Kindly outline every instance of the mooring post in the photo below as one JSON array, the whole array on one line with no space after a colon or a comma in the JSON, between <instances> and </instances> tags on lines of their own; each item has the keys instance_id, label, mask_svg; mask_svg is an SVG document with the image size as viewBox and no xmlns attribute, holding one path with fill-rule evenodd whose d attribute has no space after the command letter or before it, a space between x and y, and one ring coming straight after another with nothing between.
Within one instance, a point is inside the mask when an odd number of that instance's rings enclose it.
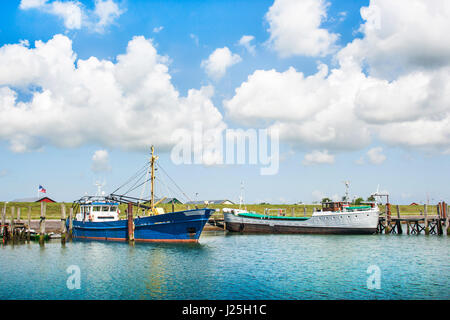
<instances>
[{"instance_id":1,"label":"mooring post","mask_svg":"<svg viewBox=\"0 0 450 320\"><path fill-rule=\"evenodd\" d=\"M174 201L173 198L171 203L172 205L172 212L174 212Z\"/></svg>"},{"instance_id":2,"label":"mooring post","mask_svg":"<svg viewBox=\"0 0 450 320\"><path fill-rule=\"evenodd\" d=\"M69 240L73 239L72 238L73 221L73 207L71 207L69 213Z\"/></svg>"},{"instance_id":3,"label":"mooring post","mask_svg":"<svg viewBox=\"0 0 450 320\"><path fill-rule=\"evenodd\" d=\"M446 204L445 203L446 217L445 223L446 229L447 236L448 235L450 235L450 225L449 225L450 223L448 213L448 209L450 207Z\"/></svg>"},{"instance_id":4,"label":"mooring post","mask_svg":"<svg viewBox=\"0 0 450 320\"><path fill-rule=\"evenodd\" d=\"M62 203L61 206L61 243L64 244L65 244L66 240L66 208L64 203Z\"/></svg>"},{"instance_id":5,"label":"mooring post","mask_svg":"<svg viewBox=\"0 0 450 320\"><path fill-rule=\"evenodd\" d=\"M402 229L400 217L400 210L399 205L396 205L397 215L398 218L397 223L397 230L398 234L402 234Z\"/></svg>"},{"instance_id":6,"label":"mooring post","mask_svg":"<svg viewBox=\"0 0 450 320\"><path fill-rule=\"evenodd\" d=\"M305 205L303 208L303 214L305 218L306 216L306 210L307 212L306 207Z\"/></svg>"},{"instance_id":7,"label":"mooring post","mask_svg":"<svg viewBox=\"0 0 450 320\"><path fill-rule=\"evenodd\" d=\"M21 207L17 208L17 221L20 222L21 221L20 217L21 209L20 208Z\"/></svg>"},{"instance_id":8,"label":"mooring post","mask_svg":"<svg viewBox=\"0 0 450 320\"><path fill-rule=\"evenodd\" d=\"M427 215L427 204L424 204L424 221L425 231L425 235L429 235L430 229L429 231L429 227Z\"/></svg>"},{"instance_id":9,"label":"mooring post","mask_svg":"<svg viewBox=\"0 0 450 320\"><path fill-rule=\"evenodd\" d=\"M134 242L134 233L133 214L133 207L131 203L128 203L128 208L127 212L128 216L128 241L132 242L133 240Z\"/></svg>"},{"instance_id":10,"label":"mooring post","mask_svg":"<svg viewBox=\"0 0 450 320\"><path fill-rule=\"evenodd\" d=\"M410 235L410 223L411 222L407 221L407 235Z\"/></svg>"},{"instance_id":11,"label":"mooring post","mask_svg":"<svg viewBox=\"0 0 450 320\"><path fill-rule=\"evenodd\" d=\"M39 240L40 244L42 244L44 243L45 235L45 224L46 208L46 204L45 202L41 202L41 210L39 226L40 228Z\"/></svg>"},{"instance_id":12,"label":"mooring post","mask_svg":"<svg viewBox=\"0 0 450 320\"><path fill-rule=\"evenodd\" d=\"M8 239L8 229L6 225L6 201L2 210L2 215L1 219L2 229L2 236L3 236L2 240L3 244L6 244Z\"/></svg>"},{"instance_id":13,"label":"mooring post","mask_svg":"<svg viewBox=\"0 0 450 320\"><path fill-rule=\"evenodd\" d=\"M437 206L437 211L438 215L437 222L437 233L438 235L442 235L443 233L441 221L442 210L441 209L442 205L440 201Z\"/></svg>"},{"instance_id":14,"label":"mooring post","mask_svg":"<svg viewBox=\"0 0 450 320\"><path fill-rule=\"evenodd\" d=\"M30 242L31 234L30 236L31 230L31 206L29 206L28 209L28 221L27 240L28 244Z\"/></svg>"},{"instance_id":15,"label":"mooring post","mask_svg":"<svg viewBox=\"0 0 450 320\"><path fill-rule=\"evenodd\" d=\"M13 241L14 244L14 242L16 237L15 234L15 228L14 223L15 225L14 217L15 211L15 207L11 207L11 215L10 230L10 234Z\"/></svg>"},{"instance_id":16,"label":"mooring post","mask_svg":"<svg viewBox=\"0 0 450 320\"><path fill-rule=\"evenodd\" d=\"M388 201L386 204L386 210L385 208L386 214L386 219L385 234L389 234L391 230L390 226L391 218L391 213L390 204Z\"/></svg>"}]
</instances>

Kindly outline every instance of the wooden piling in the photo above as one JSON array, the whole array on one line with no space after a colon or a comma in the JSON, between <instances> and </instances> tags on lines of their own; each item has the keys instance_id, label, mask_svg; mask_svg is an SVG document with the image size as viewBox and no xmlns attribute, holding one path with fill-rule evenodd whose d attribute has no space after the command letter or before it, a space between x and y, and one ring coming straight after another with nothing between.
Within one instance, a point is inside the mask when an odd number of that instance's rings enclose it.
<instances>
[{"instance_id":1,"label":"wooden piling","mask_svg":"<svg viewBox=\"0 0 450 320\"><path fill-rule=\"evenodd\" d=\"M171 203L172 205L172 214L174 211L174 201L173 198Z\"/></svg>"},{"instance_id":2,"label":"wooden piling","mask_svg":"<svg viewBox=\"0 0 450 320\"><path fill-rule=\"evenodd\" d=\"M425 235L429 235L430 231L428 222L427 211L427 206L428 205L424 204L424 221L425 231Z\"/></svg>"},{"instance_id":3,"label":"wooden piling","mask_svg":"<svg viewBox=\"0 0 450 320\"><path fill-rule=\"evenodd\" d=\"M400 210L399 205L396 205L397 214L398 220L396 221L397 231L398 234L402 234L402 229L400 217Z\"/></svg>"},{"instance_id":4,"label":"wooden piling","mask_svg":"<svg viewBox=\"0 0 450 320\"><path fill-rule=\"evenodd\" d=\"M27 237L27 241L29 244L31 237L31 206L29 206L28 209L28 220Z\"/></svg>"},{"instance_id":5,"label":"wooden piling","mask_svg":"<svg viewBox=\"0 0 450 320\"><path fill-rule=\"evenodd\" d=\"M443 233L441 220L442 212L442 204L440 201L437 206L438 215L437 222L437 233L438 235L442 235Z\"/></svg>"},{"instance_id":6,"label":"wooden piling","mask_svg":"<svg viewBox=\"0 0 450 320\"><path fill-rule=\"evenodd\" d=\"M44 243L45 237L45 224L46 208L46 204L45 202L41 202L41 210L39 226L40 230L39 237L39 241L42 245Z\"/></svg>"},{"instance_id":7,"label":"wooden piling","mask_svg":"<svg viewBox=\"0 0 450 320\"><path fill-rule=\"evenodd\" d=\"M14 243L16 239L14 229L15 231L15 220L14 222L15 207L11 207L11 212L10 229L10 234L13 241L13 243Z\"/></svg>"},{"instance_id":8,"label":"wooden piling","mask_svg":"<svg viewBox=\"0 0 450 320\"><path fill-rule=\"evenodd\" d=\"M64 203L62 203L61 206L61 243L64 244L65 244L66 240L66 208Z\"/></svg>"},{"instance_id":9,"label":"wooden piling","mask_svg":"<svg viewBox=\"0 0 450 320\"><path fill-rule=\"evenodd\" d=\"M306 210L307 212L306 207L305 205L303 208L303 214L305 218L306 216Z\"/></svg>"},{"instance_id":10,"label":"wooden piling","mask_svg":"<svg viewBox=\"0 0 450 320\"><path fill-rule=\"evenodd\" d=\"M385 234L387 234L391 233L391 213L390 204L388 201L386 204L385 214L386 212L386 221L385 230Z\"/></svg>"},{"instance_id":11,"label":"wooden piling","mask_svg":"<svg viewBox=\"0 0 450 320\"><path fill-rule=\"evenodd\" d=\"M449 218L448 213L449 206L447 205L445 205L446 211L446 217L445 224L446 234L449 235L450 235L450 222Z\"/></svg>"},{"instance_id":12,"label":"wooden piling","mask_svg":"<svg viewBox=\"0 0 450 320\"><path fill-rule=\"evenodd\" d=\"M68 235L70 241L72 238L73 222L73 211L74 211L73 207L71 207L69 213L69 233Z\"/></svg>"},{"instance_id":13,"label":"wooden piling","mask_svg":"<svg viewBox=\"0 0 450 320\"><path fill-rule=\"evenodd\" d=\"M127 212L128 216L128 241L133 242L134 240L134 232L133 213L133 207L131 203L128 203L128 208Z\"/></svg>"},{"instance_id":14,"label":"wooden piling","mask_svg":"<svg viewBox=\"0 0 450 320\"><path fill-rule=\"evenodd\" d=\"M17 221L20 222L21 221L20 216L21 218L21 208L17 208Z\"/></svg>"},{"instance_id":15,"label":"wooden piling","mask_svg":"<svg viewBox=\"0 0 450 320\"><path fill-rule=\"evenodd\" d=\"M2 237L3 243L6 243L7 238L8 234L6 233L8 233L6 225L6 202L3 208L2 207L1 222L2 233L3 239Z\"/></svg>"}]
</instances>

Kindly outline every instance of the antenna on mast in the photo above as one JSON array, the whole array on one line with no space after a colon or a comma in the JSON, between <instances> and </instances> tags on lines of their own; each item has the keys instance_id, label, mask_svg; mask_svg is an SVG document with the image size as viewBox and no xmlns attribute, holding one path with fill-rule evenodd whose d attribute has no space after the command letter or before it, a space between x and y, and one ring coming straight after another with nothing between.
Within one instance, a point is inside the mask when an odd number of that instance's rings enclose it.
<instances>
[{"instance_id":1,"label":"antenna on mast","mask_svg":"<svg viewBox=\"0 0 450 320\"><path fill-rule=\"evenodd\" d=\"M346 189L345 197L345 201L348 201L349 199L349 189L350 181L343 181L345 185Z\"/></svg>"},{"instance_id":2,"label":"antenna on mast","mask_svg":"<svg viewBox=\"0 0 450 320\"><path fill-rule=\"evenodd\" d=\"M154 153L154 146L151 146L151 160L150 158L151 164L151 200L150 205L152 214L156 213L155 212L154 203L154 183L155 177L154 173L155 169L155 163L158 158L158 156L155 156Z\"/></svg>"},{"instance_id":3,"label":"antenna on mast","mask_svg":"<svg viewBox=\"0 0 450 320\"><path fill-rule=\"evenodd\" d=\"M239 208L240 210L243 203L243 199L244 187L244 183L245 182L241 181L241 191L239 201Z\"/></svg>"}]
</instances>

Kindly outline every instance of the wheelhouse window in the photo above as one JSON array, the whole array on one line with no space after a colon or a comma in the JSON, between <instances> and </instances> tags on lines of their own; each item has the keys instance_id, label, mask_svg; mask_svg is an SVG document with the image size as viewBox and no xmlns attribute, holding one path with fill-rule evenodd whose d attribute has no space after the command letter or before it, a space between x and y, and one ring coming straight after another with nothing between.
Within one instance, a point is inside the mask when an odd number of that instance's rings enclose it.
<instances>
[{"instance_id":1,"label":"wheelhouse window","mask_svg":"<svg viewBox=\"0 0 450 320\"><path fill-rule=\"evenodd\" d=\"M101 206L93 206L93 211L97 211L97 212L101 211Z\"/></svg>"}]
</instances>

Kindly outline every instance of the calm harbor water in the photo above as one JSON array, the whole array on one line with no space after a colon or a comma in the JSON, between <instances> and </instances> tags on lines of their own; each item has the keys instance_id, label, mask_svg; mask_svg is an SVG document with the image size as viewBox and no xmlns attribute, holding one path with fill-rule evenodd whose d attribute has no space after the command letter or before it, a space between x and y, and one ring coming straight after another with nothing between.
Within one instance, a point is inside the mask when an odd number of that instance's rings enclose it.
<instances>
[{"instance_id":1,"label":"calm harbor water","mask_svg":"<svg viewBox=\"0 0 450 320\"><path fill-rule=\"evenodd\" d=\"M0 299L450 299L450 237L444 236L370 235L366 236L295 235L226 235L222 232L204 232L198 244L136 244L90 241L74 241L62 247L59 241L54 240L41 247L37 243L0 246ZM379 288L368 289L368 278L379 275ZM75 274L74 269L80 270L79 289L73 288Z\"/></svg>"}]
</instances>

